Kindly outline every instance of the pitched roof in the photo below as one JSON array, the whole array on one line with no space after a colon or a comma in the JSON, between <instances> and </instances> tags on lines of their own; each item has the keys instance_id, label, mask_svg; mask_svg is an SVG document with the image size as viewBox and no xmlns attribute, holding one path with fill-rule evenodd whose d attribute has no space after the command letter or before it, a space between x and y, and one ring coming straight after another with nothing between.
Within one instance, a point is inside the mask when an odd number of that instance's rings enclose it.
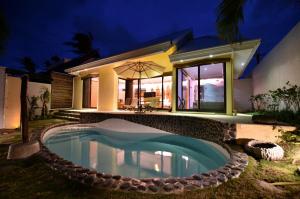
<instances>
[{"instance_id":1,"label":"pitched roof","mask_svg":"<svg viewBox=\"0 0 300 199\"><path fill-rule=\"evenodd\" d=\"M229 43L224 40L223 40L216 36L204 36L196 38L190 40L179 48L174 54L177 54L191 51L205 49L218 46L229 44Z\"/></svg>"},{"instance_id":2,"label":"pitched roof","mask_svg":"<svg viewBox=\"0 0 300 199\"><path fill-rule=\"evenodd\" d=\"M186 29L181 31L166 35L149 41L136 46L134 49L117 54L103 58L84 64L65 70L67 72L74 72L80 70L84 68L84 69L92 67L95 65L102 65L111 63L127 59L133 58L150 54L158 52L165 51L169 50L173 45L180 46L187 40L193 37L192 32L190 29Z\"/></svg>"},{"instance_id":3,"label":"pitched roof","mask_svg":"<svg viewBox=\"0 0 300 199\"><path fill-rule=\"evenodd\" d=\"M78 57L65 61L59 63L52 66L48 69L48 72L54 71L57 72L65 73L65 70L69 68L70 68L83 64L93 61L99 58L100 57L98 52L97 50L93 50L91 53Z\"/></svg>"}]
</instances>

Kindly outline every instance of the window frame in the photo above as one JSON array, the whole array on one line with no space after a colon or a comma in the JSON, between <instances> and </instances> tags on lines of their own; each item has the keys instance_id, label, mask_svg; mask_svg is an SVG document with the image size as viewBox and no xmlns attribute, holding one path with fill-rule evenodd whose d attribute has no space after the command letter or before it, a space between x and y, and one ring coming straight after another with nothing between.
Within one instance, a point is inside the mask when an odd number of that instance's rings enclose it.
<instances>
[{"instance_id":1,"label":"window frame","mask_svg":"<svg viewBox=\"0 0 300 199\"><path fill-rule=\"evenodd\" d=\"M200 63L195 62L188 64L182 65L178 67L176 67L176 97L175 95L176 101L176 111L196 112L211 112L222 113L226 113L226 100L227 96L226 87L226 62L224 61L221 61L217 62L213 62L209 63L205 62L198 62ZM217 110L205 109L201 109L200 102L201 102L200 95L200 67L203 66L208 65L210 64L221 64L223 65L223 69L224 87L224 105L223 110ZM186 68L190 68L191 67L198 67L198 108L196 109L179 109L178 104L178 87L179 89L178 80L178 70ZM183 93L183 88L181 85L181 93ZM181 76L181 80L183 79Z\"/></svg>"}]
</instances>

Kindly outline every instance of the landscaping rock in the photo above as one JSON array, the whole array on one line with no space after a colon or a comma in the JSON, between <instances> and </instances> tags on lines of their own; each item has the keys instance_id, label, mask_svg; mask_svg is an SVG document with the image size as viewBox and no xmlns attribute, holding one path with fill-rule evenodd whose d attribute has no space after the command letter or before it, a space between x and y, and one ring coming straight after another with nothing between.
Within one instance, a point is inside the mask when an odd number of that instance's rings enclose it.
<instances>
[{"instance_id":1,"label":"landscaping rock","mask_svg":"<svg viewBox=\"0 0 300 199\"><path fill-rule=\"evenodd\" d=\"M125 181L131 181L132 178L128 177L123 177L122 180Z\"/></svg>"},{"instance_id":2,"label":"landscaping rock","mask_svg":"<svg viewBox=\"0 0 300 199\"><path fill-rule=\"evenodd\" d=\"M84 183L88 185L93 185L95 181L95 178L92 176L88 175L84 180Z\"/></svg>"},{"instance_id":3,"label":"landscaping rock","mask_svg":"<svg viewBox=\"0 0 300 199\"><path fill-rule=\"evenodd\" d=\"M173 189L174 191L174 185L170 183L166 183L163 187L164 190L168 192L172 191Z\"/></svg>"},{"instance_id":4,"label":"landscaping rock","mask_svg":"<svg viewBox=\"0 0 300 199\"><path fill-rule=\"evenodd\" d=\"M130 186L128 190L129 191L138 191L138 190L137 186Z\"/></svg>"},{"instance_id":5,"label":"landscaping rock","mask_svg":"<svg viewBox=\"0 0 300 199\"><path fill-rule=\"evenodd\" d=\"M107 187L111 186L114 182L114 180L110 178L108 179L106 179L102 184L103 187Z\"/></svg>"},{"instance_id":6,"label":"landscaping rock","mask_svg":"<svg viewBox=\"0 0 300 199\"><path fill-rule=\"evenodd\" d=\"M111 177L116 180L120 180L122 176L118 175L115 175Z\"/></svg>"},{"instance_id":7,"label":"landscaping rock","mask_svg":"<svg viewBox=\"0 0 300 199\"><path fill-rule=\"evenodd\" d=\"M151 183L152 182L152 178L144 178L139 180L142 180L140 181L147 183Z\"/></svg>"},{"instance_id":8,"label":"landscaping rock","mask_svg":"<svg viewBox=\"0 0 300 199\"><path fill-rule=\"evenodd\" d=\"M153 185L149 185L148 188L150 190L153 192L158 192L159 188L157 186Z\"/></svg>"},{"instance_id":9,"label":"landscaping rock","mask_svg":"<svg viewBox=\"0 0 300 199\"><path fill-rule=\"evenodd\" d=\"M136 179L132 179L132 182L131 180L132 185L135 185L136 186L140 184L142 182L140 180Z\"/></svg>"},{"instance_id":10,"label":"landscaping rock","mask_svg":"<svg viewBox=\"0 0 300 199\"><path fill-rule=\"evenodd\" d=\"M203 178L203 176L199 174L196 174L192 175L193 179L198 180L202 180Z\"/></svg>"},{"instance_id":11,"label":"landscaping rock","mask_svg":"<svg viewBox=\"0 0 300 199\"><path fill-rule=\"evenodd\" d=\"M169 183L173 184L177 182L177 179L175 178L167 178L166 180L165 178L165 183Z\"/></svg>"},{"instance_id":12,"label":"landscaping rock","mask_svg":"<svg viewBox=\"0 0 300 199\"><path fill-rule=\"evenodd\" d=\"M104 173L103 178L107 179L112 178L112 175L110 174L105 174Z\"/></svg>"},{"instance_id":13,"label":"landscaping rock","mask_svg":"<svg viewBox=\"0 0 300 199\"><path fill-rule=\"evenodd\" d=\"M146 191L147 187L146 189L146 186L142 185L139 185L137 186L138 190L142 191Z\"/></svg>"},{"instance_id":14,"label":"landscaping rock","mask_svg":"<svg viewBox=\"0 0 300 199\"><path fill-rule=\"evenodd\" d=\"M131 186L131 182L130 184L127 180L127 182L122 182L124 183L120 184L120 189L124 190L129 188Z\"/></svg>"},{"instance_id":15,"label":"landscaping rock","mask_svg":"<svg viewBox=\"0 0 300 199\"><path fill-rule=\"evenodd\" d=\"M188 185L184 186L184 190L189 191L196 189L196 187L190 184L186 184Z\"/></svg>"},{"instance_id":16,"label":"landscaping rock","mask_svg":"<svg viewBox=\"0 0 300 199\"><path fill-rule=\"evenodd\" d=\"M154 178L152 181L155 185L160 186L164 184L164 181L162 179L158 178Z\"/></svg>"},{"instance_id":17,"label":"landscaping rock","mask_svg":"<svg viewBox=\"0 0 300 199\"><path fill-rule=\"evenodd\" d=\"M174 183L174 188L177 189L181 189L185 186L179 182L175 182L177 183Z\"/></svg>"},{"instance_id":18,"label":"landscaping rock","mask_svg":"<svg viewBox=\"0 0 300 199\"><path fill-rule=\"evenodd\" d=\"M7 159L22 159L27 158L40 151L40 145L38 141L31 141L27 143L10 144L8 151Z\"/></svg>"}]
</instances>

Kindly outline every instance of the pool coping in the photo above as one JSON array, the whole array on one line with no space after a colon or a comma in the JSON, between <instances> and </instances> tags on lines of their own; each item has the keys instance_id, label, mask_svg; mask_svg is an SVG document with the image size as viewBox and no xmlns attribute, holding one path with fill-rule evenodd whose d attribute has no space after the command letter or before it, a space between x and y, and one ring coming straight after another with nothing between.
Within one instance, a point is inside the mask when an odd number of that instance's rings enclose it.
<instances>
[{"instance_id":1,"label":"pool coping","mask_svg":"<svg viewBox=\"0 0 300 199\"><path fill-rule=\"evenodd\" d=\"M66 123L54 124L43 129L37 134L41 147L39 154L42 158L44 158L50 168L60 173L69 179L95 188L126 191L131 191L154 194L156 193L163 194L178 193L212 187L216 187L225 182L231 179L238 178L248 164L248 156L244 153L238 152L231 149L226 143L214 142L215 143L222 146L229 153L230 157L229 161L223 166L211 171L204 173L197 173L187 177L152 178L142 178L140 179L98 172L96 170L88 169L64 159L51 151L44 145L43 138L46 132L54 128L64 126L73 125L75 124L81 127L91 127L91 124L84 124L76 122L70 122Z\"/></svg>"}]
</instances>

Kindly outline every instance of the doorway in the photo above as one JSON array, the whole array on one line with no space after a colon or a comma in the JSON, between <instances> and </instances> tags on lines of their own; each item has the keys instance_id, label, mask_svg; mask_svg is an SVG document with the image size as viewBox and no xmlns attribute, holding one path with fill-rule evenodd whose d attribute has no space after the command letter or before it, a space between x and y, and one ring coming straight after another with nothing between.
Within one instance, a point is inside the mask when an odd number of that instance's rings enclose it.
<instances>
[{"instance_id":1,"label":"doorway","mask_svg":"<svg viewBox=\"0 0 300 199\"><path fill-rule=\"evenodd\" d=\"M83 79L83 102L82 107L85 108L97 108L98 100L99 81L99 77L91 77Z\"/></svg>"}]
</instances>

